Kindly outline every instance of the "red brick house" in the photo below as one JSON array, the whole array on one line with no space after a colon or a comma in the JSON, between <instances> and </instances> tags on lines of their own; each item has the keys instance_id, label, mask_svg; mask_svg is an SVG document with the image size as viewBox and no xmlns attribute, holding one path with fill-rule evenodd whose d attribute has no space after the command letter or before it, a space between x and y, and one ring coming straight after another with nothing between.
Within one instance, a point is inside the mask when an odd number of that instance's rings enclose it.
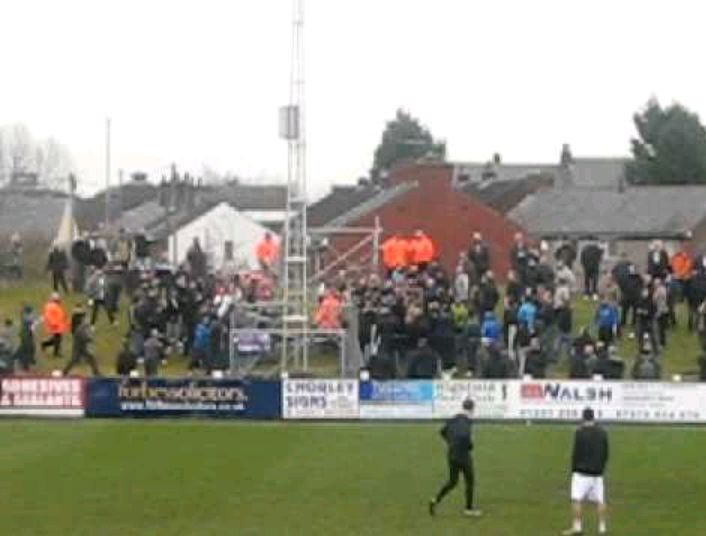
<instances>
[{"instance_id":1,"label":"red brick house","mask_svg":"<svg viewBox=\"0 0 706 536\"><path fill-rule=\"evenodd\" d=\"M504 280L509 267L509 253L515 233L523 231L521 227L467 193L453 187L453 165L432 162L402 165L390 173L387 187L371 198L328 223L332 227L373 227L377 217L384 232L383 239L394 234L411 234L418 229L425 231L435 242L439 251L439 259L445 268L451 272L455 267L460 252L467 250L474 232L480 232L490 247L493 269L500 280ZM337 236L332 239L336 251L345 251L355 243L355 237Z\"/></svg>"}]
</instances>

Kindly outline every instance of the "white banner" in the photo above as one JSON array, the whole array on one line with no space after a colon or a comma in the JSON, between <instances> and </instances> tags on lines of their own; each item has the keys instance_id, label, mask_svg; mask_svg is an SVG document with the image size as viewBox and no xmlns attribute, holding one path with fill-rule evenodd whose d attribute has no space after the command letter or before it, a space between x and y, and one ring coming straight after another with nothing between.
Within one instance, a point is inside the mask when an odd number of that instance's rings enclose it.
<instances>
[{"instance_id":1,"label":"white banner","mask_svg":"<svg viewBox=\"0 0 706 536\"><path fill-rule=\"evenodd\" d=\"M8 377L0 380L0 415L23 416L44 416L79 417L84 415L85 405L85 380L78 378L50 378Z\"/></svg>"},{"instance_id":2,"label":"white banner","mask_svg":"<svg viewBox=\"0 0 706 536\"><path fill-rule=\"evenodd\" d=\"M287 380L282 383L282 417L286 419L446 419L459 412L464 400L468 398L474 400L476 418L483 420L518 420L579 421L584 408L591 407L599 420L617 422L653 423L706 423L706 384L689 383L634 382L554 380L466 380L359 382L355 380Z\"/></svg>"},{"instance_id":3,"label":"white banner","mask_svg":"<svg viewBox=\"0 0 706 536\"><path fill-rule=\"evenodd\" d=\"M621 404L612 418L619 421L628 422L698 423L706 422L706 384L679 383L629 382L621 384Z\"/></svg>"},{"instance_id":4,"label":"white banner","mask_svg":"<svg viewBox=\"0 0 706 536\"><path fill-rule=\"evenodd\" d=\"M597 419L601 420L621 422L706 423L706 385L694 383L630 382L544 381L523 381L519 388L519 404L516 412L510 411L507 418L570 421L576 421L581 419L582 410L587 407L594 409Z\"/></svg>"},{"instance_id":5,"label":"white banner","mask_svg":"<svg viewBox=\"0 0 706 536\"><path fill-rule=\"evenodd\" d=\"M463 401L470 398L475 402L475 416L479 419L506 419L518 402L517 394L519 381L502 381L449 380L434 382L433 418L448 418L460 412L462 408Z\"/></svg>"},{"instance_id":6,"label":"white banner","mask_svg":"<svg viewBox=\"0 0 706 536\"><path fill-rule=\"evenodd\" d=\"M287 419L357 419L359 414L358 380L285 380L282 385L282 418Z\"/></svg>"},{"instance_id":7,"label":"white banner","mask_svg":"<svg viewBox=\"0 0 706 536\"><path fill-rule=\"evenodd\" d=\"M612 382L530 380L519 383L518 405L511 410L507 417L511 419L575 421L580 420L583 409L590 406L595 412L597 419L606 419L613 415L621 400L620 383Z\"/></svg>"}]
</instances>

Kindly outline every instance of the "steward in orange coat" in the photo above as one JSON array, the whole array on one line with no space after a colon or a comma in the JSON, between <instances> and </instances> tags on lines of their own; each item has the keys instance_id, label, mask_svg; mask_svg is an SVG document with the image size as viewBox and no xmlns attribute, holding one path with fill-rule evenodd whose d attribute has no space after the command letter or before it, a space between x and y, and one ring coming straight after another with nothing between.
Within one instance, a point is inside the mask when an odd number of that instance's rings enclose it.
<instances>
[{"instance_id":1,"label":"steward in orange coat","mask_svg":"<svg viewBox=\"0 0 706 536\"><path fill-rule=\"evenodd\" d=\"M426 235L423 231L418 230L410 241L411 264L413 264L421 267L425 267L434 259L435 251L434 245L430 237Z\"/></svg>"},{"instance_id":2,"label":"steward in orange coat","mask_svg":"<svg viewBox=\"0 0 706 536\"><path fill-rule=\"evenodd\" d=\"M61 304L59 293L53 293L43 309L43 321L45 329L48 335L47 339L41 343L42 351L49 347L53 347L55 357L61 357L61 345L64 334L68 332L70 328L70 324L68 316L65 310Z\"/></svg>"},{"instance_id":3,"label":"steward in orange coat","mask_svg":"<svg viewBox=\"0 0 706 536\"><path fill-rule=\"evenodd\" d=\"M381 247L383 259L383 264L388 271L393 271L399 268L407 266L407 245L405 241L398 236L394 235L386 240Z\"/></svg>"},{"instance_id":4,"label":"steward in orange coat","mask_svg":"<svg viewBox=\"0 0 706 536\"><path fill-rule=\"evenodd\" d=\"M330 291L325 295L318 308L315 317L315 322L318 328L323 329L340 329L342 325L343 302L338 293L334 291Z\"/></svg>"},{"instance_id":5,"label":"steward in orange coat","mask_svg":"<svg viewBox=\"0 0 706 536\"><path fill-rule=\"evenodd\" d=\"M671 267L674 278L682 282L690 279L694 268L692 257L684 250L681 250L673 256L671 260Z\"/></svg>"},{"instance_id":6,"label":"steward in orange coat","mask_svg":"<svg viewBox=\"0 0 706 536\"><path fill-rule=\"evenodd\" d=\"M256 245L256 257L262 269L266 271L269 271L277 260L279 255L279 245L269 232L264 234L264 238Z\"/></svg>"}]
</instances>

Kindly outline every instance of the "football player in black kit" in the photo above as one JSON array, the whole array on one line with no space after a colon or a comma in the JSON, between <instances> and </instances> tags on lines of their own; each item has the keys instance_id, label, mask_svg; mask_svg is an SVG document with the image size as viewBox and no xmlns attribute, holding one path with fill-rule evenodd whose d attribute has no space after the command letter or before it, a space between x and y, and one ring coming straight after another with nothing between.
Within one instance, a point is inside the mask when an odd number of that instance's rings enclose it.
<instances>
[{"instance_id":1,"label":"football player in black kit","mask_svg":"<svg viewBox=\"0 0 706 536\"><path fill-rule=\"evenodd\" d=\"M462 406L463 411L446 422L440 433L448 447L447 458L449 470L449 478L436 496L429 503L429 512L431 516L435 515L437 507L448 493L458 485L459 475L463 475L465 483L466 501L464 514L471 517L480 517L483 513L474 506L474 469L472 455L473 446L472 431L472 422L474 403L471 399L466 399Z\"/></svg>"}]
</instances>

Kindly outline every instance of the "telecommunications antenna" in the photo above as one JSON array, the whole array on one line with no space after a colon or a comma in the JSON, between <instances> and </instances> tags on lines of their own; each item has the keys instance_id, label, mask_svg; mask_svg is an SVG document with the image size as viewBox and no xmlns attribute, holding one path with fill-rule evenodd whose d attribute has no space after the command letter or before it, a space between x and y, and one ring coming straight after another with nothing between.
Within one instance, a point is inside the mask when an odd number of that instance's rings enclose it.
<instances>
[{"instance_id":1,"label":"telecommunications antenna","mask_svg":"<svg viewBox=\"0 0 706 536\"><path fill-rule=\"evenodd\" d=\"M309 311L307 280L307 266L306 162L305 108L304 89L304 44L303 40L304 18L304 0L293 0L291 63L289 94L289 104L280 109L280 137L287 141L288 147L287 200L284 230L283 265L283 313L282 371L287 370L288 363L293 359L296 366L308 367Z\"/></svg>"}]
</instances>

